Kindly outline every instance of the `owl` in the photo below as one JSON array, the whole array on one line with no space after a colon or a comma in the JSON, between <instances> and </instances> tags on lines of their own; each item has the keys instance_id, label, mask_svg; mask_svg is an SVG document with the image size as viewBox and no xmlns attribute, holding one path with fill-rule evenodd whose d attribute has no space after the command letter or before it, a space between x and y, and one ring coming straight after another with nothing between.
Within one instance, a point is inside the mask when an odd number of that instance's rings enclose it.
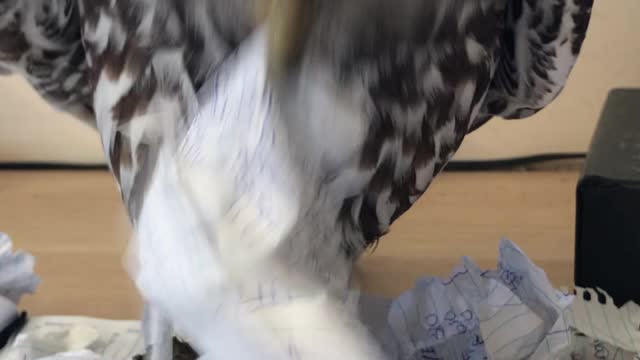
<instances>
[{"instance_id":1,"label":"owl","mask_svg":"<svg viewBox=\"0 0 640 360\"><path fill-rule=\"evenodd\" d=\"M547 106L561 93L582 48L591 15L593 0L348 0L1 0L0 5L0 72L21 74L43 98L59 110L66 111L95 127L101 138L103 150L135 230L143 226L146 238L153 239L154 209L169 208L159 184L172 173L163 162L165 152L186 151L181 146L199 120L206 104L218 127L217 137L200 139L199 146L217 154L249 153L247 136L259 138L250 150L252 164L282 165L277 182L296 196L281 196L295 211L282 236L284 244L266 268L252 272L294 274L296 284L316 284L321 289L346 287L351 264L388 232L392 223L412 207L455 153L466 136L495 116L507 119L528 118ZM260 187L263 182L256 171L231 171L244 157L218 159L218 179L196 183L196 203L208 198L209 204L240 201L210 194L214 190ZM198 314L216 311L193 305L151 285L141 285L143 294L155 299L171 324L183 317L182 329L199 322L191 336L210 327ZM216 340L194 342L201 354L213 353L230 339L222 336ZM327 322L340 335L336 311L323 316L309 315L301 323ZM363 354L364 340L354 340L353 352ZM297 321L295 309L277 314ZM165 319L150 310L149 323ZM154 282L165 283L172 274L158 275ZM321 351L302 338L314 354ZM348 358L376 358L369 353ZM171 246L181 247L181 240L175 237ZM177 255L162 260L171 265ZM241 252L235 258L251 257ZM273 141L263 140L267 132ZM162 357L166 349L153 355Z\"/></svg>"}]
</instances>

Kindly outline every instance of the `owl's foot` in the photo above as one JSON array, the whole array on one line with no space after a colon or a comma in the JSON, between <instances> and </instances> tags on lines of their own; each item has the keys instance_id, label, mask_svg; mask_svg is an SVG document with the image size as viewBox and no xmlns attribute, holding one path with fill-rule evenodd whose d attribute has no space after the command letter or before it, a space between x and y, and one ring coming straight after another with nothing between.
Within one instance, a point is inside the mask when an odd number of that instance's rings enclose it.
<instances>
[{"instance_id":1,"label":"owl's foot","mask_svg":"<svg viewBox=\"0 0 640 360\"><path fill-rule=\"evenodd\" d=\"M155 308L149 304L145 304L144 313L142 324L146 354L139 360L171 360L175 359L174 355L173 330L169 321Z\"/></svg>"},{"instance_id":2,"label":"owl's foot","mask_svg":"<svg viewBox=\"0 0 640 360\"><path fill-rule=\"evenodd\" d=\"M199 357L199 356L188 343L182 342L174 337L173 342L173 346L172 353L166 353L168 359L175 360L195 360L204 359L204 357ZM146 360L150 359L151 353L154 349L148 349L146 354L139 355L133 358L133 360Z\"/></svg>"}]
</instances>

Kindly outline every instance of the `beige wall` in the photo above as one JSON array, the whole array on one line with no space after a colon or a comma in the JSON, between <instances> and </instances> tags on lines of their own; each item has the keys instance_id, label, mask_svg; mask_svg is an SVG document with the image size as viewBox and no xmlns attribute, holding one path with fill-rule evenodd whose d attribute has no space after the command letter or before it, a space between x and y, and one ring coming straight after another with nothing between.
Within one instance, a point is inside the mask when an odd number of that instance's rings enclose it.
<instances>
[{"instance_id":1,"label":"beige wall","mask_svg":"<svg viewBox=\"0 0 640 360\"><path fill-rule=\"evenodd\" d=\"M68 161L84 163L103 163L104 161L98 135L93 129L70 116L52 109L19 77L0 78L0 162L15 161Z\"/></svg>"},{"instance_id":2,"label":"beige wall","mask_svg":"<svg viewBox=\"0 0 640 360\"><path fill-rule=\"evenodd\" d=\"M578 152L586 150L608 90L615 87L640 87L640 29L635 23L640 12L640 0L607 0L596 1L591 28L580 59L563 94L549 107L533 118L519 121L507 121L495 120L468 137L456 159L487 159L526 155L544 152ZM98 138L94 131L67 116L54 111L41 101L21 79L10 77L0 79L0 161L44 161L67 160L86 163L104 162Z\"/></svg>"}]
</instances>

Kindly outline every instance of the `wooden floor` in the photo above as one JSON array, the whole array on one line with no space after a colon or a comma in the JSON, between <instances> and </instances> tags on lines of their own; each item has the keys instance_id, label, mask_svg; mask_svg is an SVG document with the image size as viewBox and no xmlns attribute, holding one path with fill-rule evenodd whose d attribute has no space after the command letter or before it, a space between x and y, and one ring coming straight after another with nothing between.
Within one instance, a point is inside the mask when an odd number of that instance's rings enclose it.
<instances>
[{"instance_id":1,"label":"wooden floor","mask_svg":"<svg viewBox=\"0 0 640 360\"><path fill-rule=\"evenodd\" d=\"M560 172L506 173L446 173L440 176L429 191L411 211L399 221L373 254L366 256L359 269L366 289L379 294L395 295L412 286L414 280L423 275L447 275L462 256L469 256L482 267L495 268L498 242L503 235L516 242L538 264L546 270L555 286L572 284L575 192L578 173L573 171ZM32 314L83 315L120 319L137 318L140 314L140 301L122 266L122 254L129 236L130 229L111 176L105 172L0 172L0 231L8 233L13 239L16 247L32 252L36 257L36 270L43 280L35 295L25 299L22 306Z\"/></svg>"}]
</instances>

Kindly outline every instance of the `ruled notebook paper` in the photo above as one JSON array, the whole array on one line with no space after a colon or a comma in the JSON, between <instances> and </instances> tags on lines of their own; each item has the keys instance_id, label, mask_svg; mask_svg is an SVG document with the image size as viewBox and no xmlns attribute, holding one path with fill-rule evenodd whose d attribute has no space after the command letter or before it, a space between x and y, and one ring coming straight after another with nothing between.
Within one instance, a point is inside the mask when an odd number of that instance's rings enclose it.
<instances>
[{"instance_id":1,"label":"ruled notebook paper","mask_svg":"<svg viewBox=\"0 0 640 360\"><path fill-rule=\"evenodd\" d=\"M465 258L449 279L427 278L418 281L416 287L394 300L385 300L363 297L361 309L364 320L371 319L370 328L384 345L391 359L505 359L640 359L636 354L640 353L639 308L635 303L618 310L610 301L605 305L561 292L552 287L544 271L531 262L515 244L504 239L500 244L499 262L496 270L484 271ZM370 314L388 309L388 316L383 320Z\"/></svg>"}]
</instances>

